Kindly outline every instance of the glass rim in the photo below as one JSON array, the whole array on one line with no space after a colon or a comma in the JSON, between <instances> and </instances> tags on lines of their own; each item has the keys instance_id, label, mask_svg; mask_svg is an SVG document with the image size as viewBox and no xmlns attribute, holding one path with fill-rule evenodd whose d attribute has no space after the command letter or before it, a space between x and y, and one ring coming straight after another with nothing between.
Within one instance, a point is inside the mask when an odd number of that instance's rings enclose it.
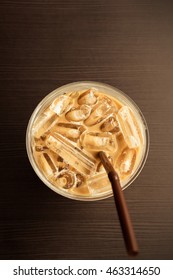
<instances>
[{"instance_id":1,"label":"glass rim","mask_svg":"<svg viewBox=\"0 0 173 280\"><path fill-rule=\"evenodd\" d=\"M26 149L29 160L32 167L35 172L44 184L58 194L71 199L81 201L91 201L102 200L113 196L112 189L108 192L101 194L93 196L86 196L78 195L63 191L59 188L55 187L52 183L47 180L38 167L35 161L32 153L31 144L31 129L34 122L37 116L42 109L45 104L49 104L50 101L54 99L54 97L61 95L64 89L66 89L69 87L82 86L86 85L92 87L102 87L106 89L111 91L115 98L117 93L121 98L129 101L133 106L136 112L140 117L141 120L144 127L145 137L145 149L136 169L132 176L122 188L124 190L131 185L134 180L138 177L144 166L146 162L148 155L150 142L149 131L147 123L143 114L137 104L126 94L122 91L115 87L105 83L92 81L79 81L75 82L69 83L59 87L52 91L43 98L37 105L31 115L27 126L26 133ZM110 95L109 93L105 92L105 94Z\"/></svg>"}]
</instances>

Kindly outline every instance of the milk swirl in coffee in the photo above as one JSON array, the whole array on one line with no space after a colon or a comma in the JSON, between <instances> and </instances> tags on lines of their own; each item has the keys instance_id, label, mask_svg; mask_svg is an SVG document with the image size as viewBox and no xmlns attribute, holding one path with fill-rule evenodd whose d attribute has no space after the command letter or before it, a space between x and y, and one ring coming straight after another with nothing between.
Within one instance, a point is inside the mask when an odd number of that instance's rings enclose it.
<instances>
[{"instance_id":1,"label":"milk swirl in coffee","mask_svg":"<svg viewBox=\"0 0 173 280\"><path fill-rule=\"evenodd\" d=\"M57 97L38 117L34 123L32 129L32 150L35 162L42 173L50 183L56 187L72 194L83 196L94 196L100 193L110 191L111 187L107 175L101 162L98 156L98 151L104 151L118 173L122 184L128 181L138 166L141 158L143 143L142 129L138 120L135 114L130 106L123 103L114 97L101 92L95 88L91 88L84 91L77 91L63 94Z\"/></svg>"}]
</instances>

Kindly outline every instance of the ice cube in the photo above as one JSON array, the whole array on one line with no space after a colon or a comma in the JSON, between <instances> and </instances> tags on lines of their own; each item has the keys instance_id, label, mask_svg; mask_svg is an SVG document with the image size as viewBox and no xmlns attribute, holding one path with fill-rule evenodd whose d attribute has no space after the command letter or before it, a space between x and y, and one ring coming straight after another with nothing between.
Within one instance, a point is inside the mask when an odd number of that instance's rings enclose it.
<instances>
[{"instance_id":1,"label":"ice cube","mask_svg":"<svg viewBox=\"0 0 173 280\"><path fill-rule=\"evenodd\" d=\"M80 135L85 129L83 126L69 123L57 123L52 129L52 131L58 132L59 133L71 140L73 141L77 141L79 139Z\"/></svg>"},{"instance_id":2,"label":"ice cube","mask_svg":"<svg viewBox=\"0 0 173 280\"><path fill-rule=\"evenodd\" d=\"M54 176L56 171L57 171L57 169L54 163L50 157L47 153L43 153L35 152L34 155L35 160L40 169L46 177L50 178Z\"/></svg>"},{"instance_id":3,"label":"ice cube","mask_svg":"<svg viewBox=\"0 0 173 280\"><path fill-rule=\"evenodd\" d=\"M124 137L124 139L129 148L135 148L139 147L140 143L140 140L138 132L133 120L130 109L126 106L123 106L118 112L117 116L117 120L121 131Z\"/></svg>"},{"instance_id":4,"label":"ice cube","mask_svg":"<svg viewBox=\"0 0 173 280\"><path fill-rule=\"evenodd\" d=\"M126 148L126 150L125 148L119 157L116 165L121 175L127 175L131 173L134 167L135 162L136 158L136 151L133 149Z\"/></svg>"},{"instance_id":5,"label":"ice cube","mask_svg":"<svg viewBox=\"0 0 173 280\"><path fill-rule=\"evenodd\" d=\"M114 106L112 101L108 98L102 98L93 108L89 117L85 120L85 124L88 126L90 126L95 125L95 124L100 122L109 115L117 111L116 107Z\"/></svg>"},{"instance_id":6,"label":"ice cube","mask_svg":"<svg viewBox=\"0 0 173 280\"><path fill-rule=\"evenodd\" d=\"M71 171L67 170L62 170L58 175L55 181L54 182L55 186L66 189L69 189L76 186L77 181L75 173Z\"/></svg>"},{"instance_id":7,"label":"ice cube","mask_svg":"<svg viewBox=\"0 0 173 280\"><path fill-rule=\"evenodd\" d=\"M76 99L79 97L80 93L77 91L72 92L68 93L68 94L71 98Z\"/></svg>"},{"instance_id":8,"label":"ice cube","mask_svg":"<svg viewBox=\"0 0 173 280\"><path fill-rule=\"evenodd\" d=\"M92 105L96 103L97 99L97 98L94 94L95 90L91 89L88 90L81 94L79 98L78 97L78 102L79 104L83 104Z\"/></svg>"},{"instance_id":9,"label":"ice cube","mask_svg":"<svg viewBox=\"0 0 173 280\"><path fill-rule=\"evenodd\" d=\"M59 118L59 115L66 112L72 107L72 98L69 98L71 97L65 95L61 95L53 101L49 107L40 115L35 124L33 127L33 133L34 137L38 138L51 129L57 122Z\"/></svg>"},{"instance_id":10,"label":"ice cube","mask_svg":"<svg viewBox=\"0 0 173 280\"><path fill-rule=\"evenodd\" d=\"M109 117L109 118L105 120L102 124L100 128L103 132L117 132L119 131L119 127L117 122L115 118L113 117Z\"/></svg>"},{"instance_id":11,"label":"ice cube","mask_svg":"<svg viewBox=\"0 0 173 280\"><path fill-rule=\"evenodd\" d=\"M94 196L96 194L107 192L111 190L111 185L106 172L105 171L96 174L92 176L87 180L87 184L90 192L90 194Z\"/></svg>"},{"instance_id":12,"label":"ice cube","mask_svg":"<svg viewBox=\"0 0 173 280\"><path fill-rule=\"evenodd\" d=\"M48 109L40 115L37 120L32 129L32 133L35 138L39 138L53 126L58 120L58 118L56 114Z\"/></svg>"},{"instance_id":13,"label":"ice cube","mask_svg":"<svg viewBox=\"0 0 173 280\"><path fill-rule=\"evenodd\" d=\"M47 145L46 147L45 143L42 138L37 139L36 137L33 142L33 148L36 150L34 151L41 152L48 150Z\"/></svg>"},{"instance_id":14,"label":"ice cube","mask_svg":"<svg viewBox=\"0 0 173 280\"><path fill-rule=\"evenodd\" d=\"M76 174L77 182L76 187L80 187L86 182L86 178L81 174L77 173L79 174Z\"/></svg>"},{"instance_id":15,"label":"ice cube","mask_svg":"<svg viewBox=\"0 0 173 280\"><path fill-rule=\"evenodd\" d=\"M57 114L57 115L61 115L63 113L67 112L72 107L73 101L72 103L72 98L68 96L64 95L61 95L55 99L50 106L50 110Z\"/></svg>"},{"instance_id":16,"label":"ice cube","mask_svg":"<svg viewBox=\"0 0 173 280\"><path fill-rule=\"evenodd\" d=\"M64 160L58 155L54 152L50 150L48 150L46 151L49 156L53 162L56 167L58 172L63 171L61 170L66 169L68 168L68 164L64 162Z\"/></svg>"},{"instance_id":17,"label":"ice cube","mask_svg":"<svg viewBox=\"0 0 173 280\"><path fill-rule=\"evenodd\" d=\"M97 132L86 132L81 135L80 140L81 146L82 146L88 150L99 151L103 151L116 152L117 148L117 145L116 136L108 132L99 133Z\"/></svg>"},{"instance_id":18,"label":"ice cube","mask_svg":"<svg viewBox=\"0 0 173 280\"><path fill-rule=\"evenodd\" d=\"M57 133L52 133L47 137L46 142L47 147L59 155L63 158L65 162L73 167L80 173L85 174L83 175L88 175L95 171L95 159L89 156L77 147L78 146L73 145L71 141L61 135Z\"/></svg>"},{"instance_id":19,"label":"ice cube","mask_svg":"<svg viewBox=\"0 0 173 280\"><path fill-rule=\"evenodd\" d=\"M81 105L79 109L74 109L68 112L66 115L67 120L77 122L84 120L88 117L91 111L91 108L87 105Z\"/></svg>"}]
</instances>

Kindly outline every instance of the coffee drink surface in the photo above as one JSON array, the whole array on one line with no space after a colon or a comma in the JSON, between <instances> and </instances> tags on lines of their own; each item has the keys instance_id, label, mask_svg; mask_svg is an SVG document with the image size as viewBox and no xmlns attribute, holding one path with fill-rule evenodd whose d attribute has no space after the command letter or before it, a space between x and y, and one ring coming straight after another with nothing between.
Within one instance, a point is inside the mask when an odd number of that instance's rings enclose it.
<instances>
[{"instance_id":1,"label":"coffee drink surface","mask_svg":"<svg viewBox=\"0 0 173 280\"><path fill-rule=\"evenodd\" d=\"M103 166L98 156L98 151L104 151L107 155L110 161L119 175L122 186L129 181L137 168L141 159L144 141L143 136L142 127L135 113L128 103L127 105L115 98L94 88L90 88L86 90L70 92L59 96L38 116L33 124L32 131L32 151L34 159L39 169L48 181L57 188L63 189L64 192L82 196L89 196L93 197L98 194L107 192L111 190L111 186Z\"/></svg>"}]
</instances>

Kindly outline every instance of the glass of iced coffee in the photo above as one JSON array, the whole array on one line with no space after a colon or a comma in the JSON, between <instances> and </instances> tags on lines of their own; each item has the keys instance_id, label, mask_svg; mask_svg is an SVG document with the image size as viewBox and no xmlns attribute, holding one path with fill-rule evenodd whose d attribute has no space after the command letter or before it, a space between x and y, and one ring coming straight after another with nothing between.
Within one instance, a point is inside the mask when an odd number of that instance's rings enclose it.
<instances>
[{"instance_id":1,"label":"glass of iced coffee","mask_svg":"<svg viewBox=\"0 0 173 280\"><path fill-rule=\"evenodd\" d=\"M137 106L129 97L119 90L109 85L96 82L76 82L60 87L49 94L38 104L31 117L27 128L26 139L26 144L28 156L32 166L39 178L50 188L59 194L72 199L90 201L102 199L109 197L113 195L110 183L106 173L98 155L98 151L104 151L120 177L121 185L123 189L127 188L138 176L144 165L147 157L149 146L149 135L146 122L141 112Z\"/></svg>"}]
</instances>

